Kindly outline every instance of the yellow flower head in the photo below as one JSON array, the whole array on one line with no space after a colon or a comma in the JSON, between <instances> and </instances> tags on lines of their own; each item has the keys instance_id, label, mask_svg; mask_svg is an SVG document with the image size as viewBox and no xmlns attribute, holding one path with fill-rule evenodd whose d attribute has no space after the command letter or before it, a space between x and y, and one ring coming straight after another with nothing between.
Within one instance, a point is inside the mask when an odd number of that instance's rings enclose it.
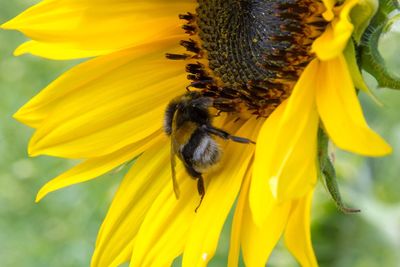
<instances>
[{"instance_id":1,"label":"yellow flower head","mask_svg":"<svg viewBox=\"0 0 400 267\"><path fill-rule=\"evenodd\" d=\"M216 1L190 0L167 1L79 0L44 0L3 25L4 29L17 29L32 39L18 47L14 54L29 53L51 59L93 58L67 71L32 99L15 114L16 119L36 129L29 145L29 154L81 159L81 163L47 183L37 195L37 202L52 191L95 178L133 159L137 158L121 185L99 232L91 267L117 266L129 260L132 266L169 266L177 256L183 254L183 266L205 266L214 254L222 227L236 200L232 229L229 266L237 266L241 249L246 266L265 266L271 252L282 235L288 248L302 266L317 266L310 238L310 207L318 170L318 129L323 128L334 144L342 149L368 156L382 156L391 152L391 147L366 125L354 85L360 83L358 70L354 71L354 59L344 55L352 46L351 36L355 27L350 17L351 12L362 0ZM215 120L189 127L191 132L179 136L182 147L172 146L172 153L180 157L175 167L179 198L175 198L171 178L171 145L178 136L168 137L161 131L165 110L170 101L185 94L186 88L211 101L205 109ZM220 163L209 170L195 169L198 176L188 173L188 169L196 164L194 155L184 156L183 147L193 136L195 127L208 128L201 141L216 142L221 149ZM204 178L205 198L195 213L200 200L195 181ZM171 114L172 128L170 134L180 128L175 110ZM254 140L256 144L234 142L234 136L247 140ZM204 150L213 148L206 143L202 144Z\"/></svg>"}]
</instances>

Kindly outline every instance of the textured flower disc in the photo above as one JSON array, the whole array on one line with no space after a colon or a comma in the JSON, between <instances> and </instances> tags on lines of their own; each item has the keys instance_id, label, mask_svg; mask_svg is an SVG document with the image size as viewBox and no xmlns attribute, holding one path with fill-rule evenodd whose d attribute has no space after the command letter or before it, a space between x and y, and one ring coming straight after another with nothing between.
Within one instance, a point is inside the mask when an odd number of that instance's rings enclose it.
<instances>
[{"instance_id":1,"label":"textured flower disc","mask_svg":"<svg viewBox=\"0 0 400 267\"><path fill-rule=\"evenodd\" d=\"M251 113L261 116L266 117L285 99L290 95L294 85L305 67L313 57L310 51L313 40L319 36L327 24L321 15L324 10L323 4L317 1L307 0L271 1L262 0L254 1L216 0L208 1L198 0L199 4L195 14L190 13L179 15L187 23L182 27L191 37L187 40L182 40L180 44L187 49L188 54L167 54L167 58L190 60L186 68L188 79L192 81L188 88L194 88L201 89L204 95L215 97L215 108L221 111L232 112L240 112L245 106Z\"/></svg>"}]
</instances>

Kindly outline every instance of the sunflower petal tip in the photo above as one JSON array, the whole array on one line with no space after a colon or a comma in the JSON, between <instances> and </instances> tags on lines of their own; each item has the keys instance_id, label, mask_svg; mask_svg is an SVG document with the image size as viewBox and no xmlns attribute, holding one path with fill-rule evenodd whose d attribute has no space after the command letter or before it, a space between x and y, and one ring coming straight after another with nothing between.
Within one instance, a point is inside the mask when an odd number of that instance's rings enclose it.
<instances>
[{"instance_id":1,"label":"sunflower petal tip","mask_svg":"<svg viewBox=\"0 0 400 267\"><path fill-rule=\"evenodd\" d=\"M372 144L370 147L365 150L366 149L361 149L357 150L353 149L347 149L352 152L366 156L373 157L381 157L390 155L393 151L392 147L385 141L382 138L380 141L375 143L373 147Z\"/></svg>"},{"instance_id":2,"label":"sunflower petal tip","mask_svg":"<svg viewBox=\"0 0 400 267\"><path fill-rule=\"evenodd\" d=\"M12 118L20 122L21 122L25 119L22 118L24 118L22 114L21 109L19 110L15 113L12 115Z\"/></svg>"},{"instance_id":3,"label":"sunflower petal tip","mask_svg":"<svg viewBox=\"0 0 400 267\"><path fill-rule=\"evenodd\" d=\"M393 150L391 146L385 142L385 146L383 148L382 155L384 156L392 154Z\"/></svg>"},{"instance_id":4,"label":"sunflower petal tip","mask_svg":"<svg viewBox=\"0 0 400 267\"><path fill-rule=\"evenodd\" d=\"M22 46L20 46L16 48L13 53L14 56L19 56L27 53L28 52L24 50Z\"/></svg>"},{"instance_id":5,"label":"sunflower petal tip","mask_svg":"<svg viewBox=\"0 0 400 267\"><path fill-rule=\"evenodd\" d=\"M38 118L36 114L27 108L29 105L30 104L25 104L24 106L20 108L17 112L12 115L12 118L21 123L33 128L37 128L39 120L36 118Z\"/></svg>"},{"instance_id":6,"label":"sunflower petal tip","mask_svg":"<svg viewBox=\"0 0 400 267\"><path fill-rule=\"evenodd\" d=\"M0 25L0 29L7 30L14 29L12 21L14 20L10 20Z\"/></svg>"},{"instance_id":7,"label":"sunflower petal tip","mask_svg":"<svg viewBox=\"0 0 400 267\"><path fill-rule=\"evenodd\" d=\"M54 191L55 190L53 186L52 185L52 181L54 180L51 180L41 187L37 194L35 199L35 203L38 203L48 195L49 193Z\"/></svg>"},{"instance_id":8,"label":"sunflower petal tip","mask_svg":"<svg viewBox=\"0 0 400 267\"><path fill-rule=\"evenodd\" d=\"M366 155L367 156L378 157L390 155L392 152L392 147L381 137L375 133L373 131L373 137L376 137L374 138L370 137L370 146L365 153Z\"/></svg>"},{"instance_id":9,"label":"sunflower petal tip","mask_svg":"<svg viewBox=\"0 0 400 267\"><path fill-rule=\"evenodd\" d=\"M36 196L35 201L35 203L39 203L45 196L45 194L41 192L43 190L40 190Z\"/></svg>"},{"instance_id":10,"label":"sunflower petal tip","mask_svg":"<svg viewBox=\"0 0 400 267\"><path fill-rule=\"evenodd\" d=\"M32 144L29 144L28 149L28 153L29 157L35 157L41 154L40 153Z\"/></svg>"}]
</instances>

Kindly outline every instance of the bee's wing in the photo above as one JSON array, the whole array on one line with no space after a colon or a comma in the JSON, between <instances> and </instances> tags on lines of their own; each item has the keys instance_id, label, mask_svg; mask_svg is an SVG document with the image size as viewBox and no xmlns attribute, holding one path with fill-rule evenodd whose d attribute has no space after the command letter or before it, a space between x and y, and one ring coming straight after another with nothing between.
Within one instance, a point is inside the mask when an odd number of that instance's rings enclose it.
<instances>
[{"instance_id":1,"label":"bee's wing","mask_svg":"<svg viewBox=\"0 0 400 267\"><path fill-rule=\"evenodd\" d=\"M176 164L175 158L176 160L176 154L177 150L174 137L174 133L172 131L171 138L171 147L170 151L171 155L170 154L171 164L171 170L173 186L174 192L177 199L178 199L180 195L180 191L178 182L176 176L176 172L175 168Z\"/></svg>"}]
</instances>

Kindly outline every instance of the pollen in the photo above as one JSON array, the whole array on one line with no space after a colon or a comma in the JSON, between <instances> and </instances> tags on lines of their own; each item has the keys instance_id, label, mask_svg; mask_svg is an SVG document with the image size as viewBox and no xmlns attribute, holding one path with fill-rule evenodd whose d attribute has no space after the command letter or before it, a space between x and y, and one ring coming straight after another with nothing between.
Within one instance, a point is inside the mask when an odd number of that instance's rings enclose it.
<instances>
[{"instance_id":1,"label":"pollen","mask_svg":"<svg viewBox=\"0 0 400 267\"><path fill-rule=\"evenodd\" d=\"M189 82L187 90L200 90L205 96L214 97L214 107L221 112L244 112L267 118L275 108L290 95L294 85L307 65L315 56L311 52L311 44L323 31L328 23L321 17L325 10L321 1L311 0L198 0L198 6L195 14L191 13L178 15L184 22L182 29L189 35L187 40L183 40L179 43L188 52L181 54L166 54L167 58L175 60L187 60L186 69Z\"/></svg>"}]
</instances>

